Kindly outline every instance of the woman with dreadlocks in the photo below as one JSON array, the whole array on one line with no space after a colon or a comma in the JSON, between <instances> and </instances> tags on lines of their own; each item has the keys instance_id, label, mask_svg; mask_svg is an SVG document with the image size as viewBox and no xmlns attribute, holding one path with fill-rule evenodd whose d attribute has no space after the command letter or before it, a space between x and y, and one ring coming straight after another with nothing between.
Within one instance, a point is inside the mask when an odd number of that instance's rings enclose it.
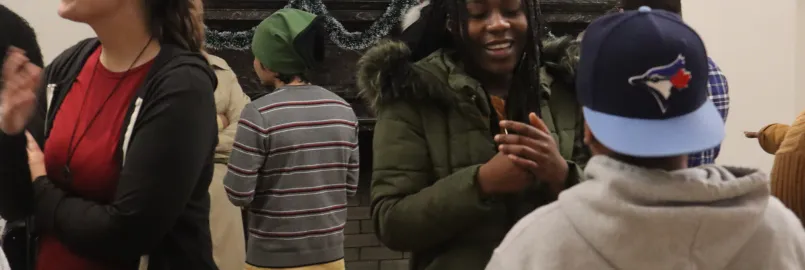
<instances>
[{"instance_id":1,"label":"woman with dreadlocks","mask_svg":"<svg viewBox=\"0 0 805 270\"><path fill-rule=\"evenodd\" d=\"M378 238L391 249L413 252L412 269L466 270L483 269L495 248L518 219L541 205L554 200L559 192L577 182L587 155L580 134L583 123L572 86L564 81L568 72L557 72L567 59L553 56L550 66L541 52L560 52L572 38L540 41L539 4L534 0L443 0L424 3L412 11L421 15L407 15L401 41L385 41L368 50L359 62L358 84L363 95L376 111L373 172L371 190L373 220Z\"/></svg>"}]
</instances>

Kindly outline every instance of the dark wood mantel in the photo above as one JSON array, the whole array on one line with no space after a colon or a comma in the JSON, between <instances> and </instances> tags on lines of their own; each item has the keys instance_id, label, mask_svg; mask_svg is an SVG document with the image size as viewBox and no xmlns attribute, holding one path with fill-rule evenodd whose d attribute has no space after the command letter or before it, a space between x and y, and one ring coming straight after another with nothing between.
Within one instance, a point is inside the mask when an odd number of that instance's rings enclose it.
<instances>
[{"instance_id":1,"label":"dark wood mantel","mask_svg":"<svg viewBox=\"0 0 805 270\"><path fill-rule=\"evenodd\" d=\"M540 0L542 10L548 22L555 23L578 23L585 24L615 5L615 1L609 0ZM207 9L207 20L261 20L271 14L272 11L282 8L288 2L284 1L262 0L208 0ZM389 0L324 0L323 2L335 18L342 22L372 22L381 16L388 4Z\"/></svg>"},{"instance_id":2,"label":"dark wood mantel","mask_svg":"<svg viewBox=\"0 0 805 270\"><path fill-rule=\"evenodd\" d=\"M357 97L354 82L354 66L360 56L361 52L340 49L331 43L326 46L326 59L322 66L313 72L311 80L339 94L352 103L358 115L362 120L362 130L371 130L373 122L371 113ZM249 29L276 10L285 6L288 1L268 0L205 0L205 17L207 25L212 29L235 31ZM541 0L543 15L555 34L578 33L592 20L614 7L617 0ZM349 31L363 31L382 15L390 1L386 0L324 0L323 2L333 16L338 19ZM259 85L252 69L252 52L224 50L211 52L226 59L238 75L245 92L253 98L263 94L268 90Z\"/></svg>"}]
</instances>

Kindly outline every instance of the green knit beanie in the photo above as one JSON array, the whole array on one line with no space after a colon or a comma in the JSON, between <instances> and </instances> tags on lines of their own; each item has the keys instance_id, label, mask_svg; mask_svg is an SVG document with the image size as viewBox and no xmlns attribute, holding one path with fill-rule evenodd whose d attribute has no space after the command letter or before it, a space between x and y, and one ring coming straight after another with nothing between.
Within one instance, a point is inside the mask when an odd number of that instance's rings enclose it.
<instances>
[{"instance_id":1,"label":"green knit beanie","mask_svg":"<svg viewBox=\"0 0 805 270\"><path fill-rule=\"evenodd\" d=\"M274 72L287 75L294 75L303 73L314 64L323 58L323 41L320 32L320 25L323 17L297 9L285 8L277 11L261 22L256 28L252 43L252 50L256 59L262 63L265 67Z\"/></svg>"}]
</instances>

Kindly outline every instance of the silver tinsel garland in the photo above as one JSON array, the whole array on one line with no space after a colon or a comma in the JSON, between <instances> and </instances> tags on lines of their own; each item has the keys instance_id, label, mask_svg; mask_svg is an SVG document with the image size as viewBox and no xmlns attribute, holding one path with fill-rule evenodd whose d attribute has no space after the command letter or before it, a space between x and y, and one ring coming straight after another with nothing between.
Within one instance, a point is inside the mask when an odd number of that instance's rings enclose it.
<instances>
[{"instance_id":1,"label":"silver tinsel garland","mask_svg":"<svg viewBox=\"0 0 805 270\"><path fill-rule=\"evenodd\" d=\"M365 32L350 32L345 29L343 25L330 15L324 4L319 0L290 0L285 8L294 8L304 10L317 15L325 16L325 28L328 33L331 40L338 46L343 49L352 50L361 50L369 47L388 34L394 26L399 23L404 13L411 7L419 3L419 0L392 0L388 7L378 20L373 23ZM226 49L233 50L249 50L251 43L251 39L254 33L254 27L253 29L242 31L221 31L208 29L206 33L206 46L211 49L216 50Z\"/></svg>"}]
</instances>

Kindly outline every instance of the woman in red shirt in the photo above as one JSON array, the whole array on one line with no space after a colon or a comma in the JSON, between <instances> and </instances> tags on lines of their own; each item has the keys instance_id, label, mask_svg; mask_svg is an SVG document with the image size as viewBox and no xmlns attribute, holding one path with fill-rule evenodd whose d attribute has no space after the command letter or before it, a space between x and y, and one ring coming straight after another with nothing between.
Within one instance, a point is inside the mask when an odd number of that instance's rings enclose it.
<instances>
[{"instance_id":1,"label":"woman in red shirt","mask_svg":"<svg viewBox=\"0 0 805 270\"><path fill-rule=\"evenodd\" d=\"M199 50L198 19L191 16L191 0L62 0L58 15L67 19L88 24L99 37L82 41L59 56L42 73L18 50L9 50L4 65L0 104L0 168L3 183L0 197L14 205L2 205L0 215L11 220L32 216L39 240L36 270L175 269L216 269L211 256L211 244L208 224L209 198L207 191L212 174L212 158L217 139L216 115L213 96L216 79ZM23 129L30 132L28 144Z\"/></svg>"}]
</instances>

